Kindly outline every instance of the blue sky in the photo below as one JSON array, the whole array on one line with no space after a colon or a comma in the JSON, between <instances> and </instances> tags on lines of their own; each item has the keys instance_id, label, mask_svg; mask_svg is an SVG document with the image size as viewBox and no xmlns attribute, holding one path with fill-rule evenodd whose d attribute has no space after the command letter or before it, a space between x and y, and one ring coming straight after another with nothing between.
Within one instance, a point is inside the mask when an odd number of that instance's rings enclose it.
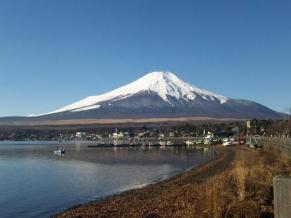
<instances>
[{"instance_id":1,"label":"blue sky","mask_svg":"<svg viewBox=\"0 0 291 218\"><path fill-rule=\"evenodd\" d=\"M291 1L247 0L212 1L202 0L198 1L192 0L86 0L0 0L0 97L1 101L0 116L24 115L41 113L51 111L87 96L99 94L111 90L134 80L148 72L165 70L174 72L184 80L195 85L232 98L242 98L254 100L280 112L291 106Z\"/></svg>"}]
</instances>

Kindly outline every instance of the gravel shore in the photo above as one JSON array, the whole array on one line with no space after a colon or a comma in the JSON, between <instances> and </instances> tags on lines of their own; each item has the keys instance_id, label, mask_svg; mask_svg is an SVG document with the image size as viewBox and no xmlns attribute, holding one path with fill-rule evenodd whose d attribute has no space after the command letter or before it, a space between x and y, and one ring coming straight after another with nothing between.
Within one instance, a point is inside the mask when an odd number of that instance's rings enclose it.
<instances>
[{"instance_id":1,"label":"gravel shore","mask_svg":"<svg viewBox=\"0 0 291 218\"><path fill-rule=\"evenodd\" d=\"M116 195L110 196L100 201L90 202L86 204L75 206L54 216L59 218L68 217L121 217L193 217L193 202L196 202L199 191L199 184L217 174L230 168L239 152L245 149L238 147L233 147L229 148L217 148L219 151L219 155L214 160L194 168L182 174L152 185L139 189L130 190Z\"/></svg>"}]
</instances>

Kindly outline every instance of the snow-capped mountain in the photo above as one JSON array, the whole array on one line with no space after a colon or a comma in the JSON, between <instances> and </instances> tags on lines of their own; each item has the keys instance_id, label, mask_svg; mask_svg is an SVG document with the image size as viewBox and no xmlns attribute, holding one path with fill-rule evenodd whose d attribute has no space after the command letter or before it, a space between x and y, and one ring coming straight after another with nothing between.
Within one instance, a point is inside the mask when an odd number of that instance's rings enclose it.
<instances>
[{"instance_id":1,"label":"snow-capped mountain","mask_svg":"<svg viewBox=\"0 0 291 218\"><path fill-rule=\"evenodd\" d=\"M100 108L102 103L107 102L110 106L110 103L116 102L133 96L145 92L159 96L164 102L170 104L168 105L174 106L174 102L170 98L174 98L177 100L194 101L198 95L199 96L206 100L211 101L219 101L220 103L224 103L229 99L221 95L218 95L191 85L185 82L178 78L175 74L168 72L152 72L133 82L120 88L114 90L105 94L95 96L91 96L70 105L57 110L50 113L56 113L68 111L74 112L78 111L82 111Z\"/></svg>"},{"instance_id":2,"label":"snow-capped mountain","mask_svg":"<svg viewBox=\"0 0 291 218\"><path fill-rule=\"evenodd\" d=\"M167 117L190 116L230 118L272 118L276 119L282 117L282 114L274 111L262 105L246 100L236 100L217 94L211 92L186 83L171 72L152 72L129 84L104 94L95 96L91 96L72 104L38 117L50 119L98 118L123 118L146 117Z\"/></svg>"}]
</instances>

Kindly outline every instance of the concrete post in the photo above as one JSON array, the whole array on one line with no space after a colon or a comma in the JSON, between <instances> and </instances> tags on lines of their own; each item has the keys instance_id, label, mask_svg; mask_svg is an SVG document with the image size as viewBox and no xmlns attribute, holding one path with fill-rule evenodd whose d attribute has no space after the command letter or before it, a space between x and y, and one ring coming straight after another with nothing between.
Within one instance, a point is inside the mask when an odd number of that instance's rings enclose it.
<instances>
[{"instance_id":1,"label":"concrete post","mask_svg":"<svg viewBox=\"0 0 291 218\"><path fill-rule=\"evenodd\" d=\"M273 179L274 191L274 202L275 218L290 218L291 216L291 176L277 176Z\"/></svg>"}]
</instances>

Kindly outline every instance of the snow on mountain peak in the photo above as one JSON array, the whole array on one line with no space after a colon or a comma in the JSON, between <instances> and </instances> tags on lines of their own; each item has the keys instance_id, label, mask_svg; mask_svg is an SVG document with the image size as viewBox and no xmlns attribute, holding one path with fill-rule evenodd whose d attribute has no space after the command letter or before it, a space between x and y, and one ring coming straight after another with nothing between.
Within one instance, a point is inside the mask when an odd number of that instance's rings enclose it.
<instances>
[{"instance_id":1,"label":"snow on mountain peak","mask_svg":"<svg viewBox=\"0 0 291 218\"><path fill-rule=\"evenodd\" d=\"M136 81L140 81L141 84L144 84L143 90L148 90L157 93L162 98L166 101L168 101L168 96L174 97L178 99L182 98L186 100L194 100L196 97L198 95L205 99L210 100L214 100L216 99L220 101L220 103L224 103L229 99L223 96L212 93L208 91L191 85L185 82L179 78L173 73L169 72L153 72L148 74Z\"/></svg>"},{"instance_id":2,"label":"snow on mountain peak","mask_svg":"<svg viewBox=\"0 0 291 218\"><path fill-rule=\"evenodd\" d=\"M188 101L193 101L197 96L201 96L204 100L217 100L222 104L226 102L229 98L223 96L212 93L208 91L191 85L178 78L176 75L170 72L152 72L147 74L139 79L127 85L126 85L107 93L95 96L91 96L65 107L50 113L55 113L67 111L76 111L87 110L91 108L98 108L100 107L99 103L107 101L115 101L132 96L139 93L144 92L151 92L155 93L161 97L165 101L171 104L169 97L173 97L177 99L182 99ZM98 107L94 107L94 105L98 105Z\"/></svg>"}]
</instances>

